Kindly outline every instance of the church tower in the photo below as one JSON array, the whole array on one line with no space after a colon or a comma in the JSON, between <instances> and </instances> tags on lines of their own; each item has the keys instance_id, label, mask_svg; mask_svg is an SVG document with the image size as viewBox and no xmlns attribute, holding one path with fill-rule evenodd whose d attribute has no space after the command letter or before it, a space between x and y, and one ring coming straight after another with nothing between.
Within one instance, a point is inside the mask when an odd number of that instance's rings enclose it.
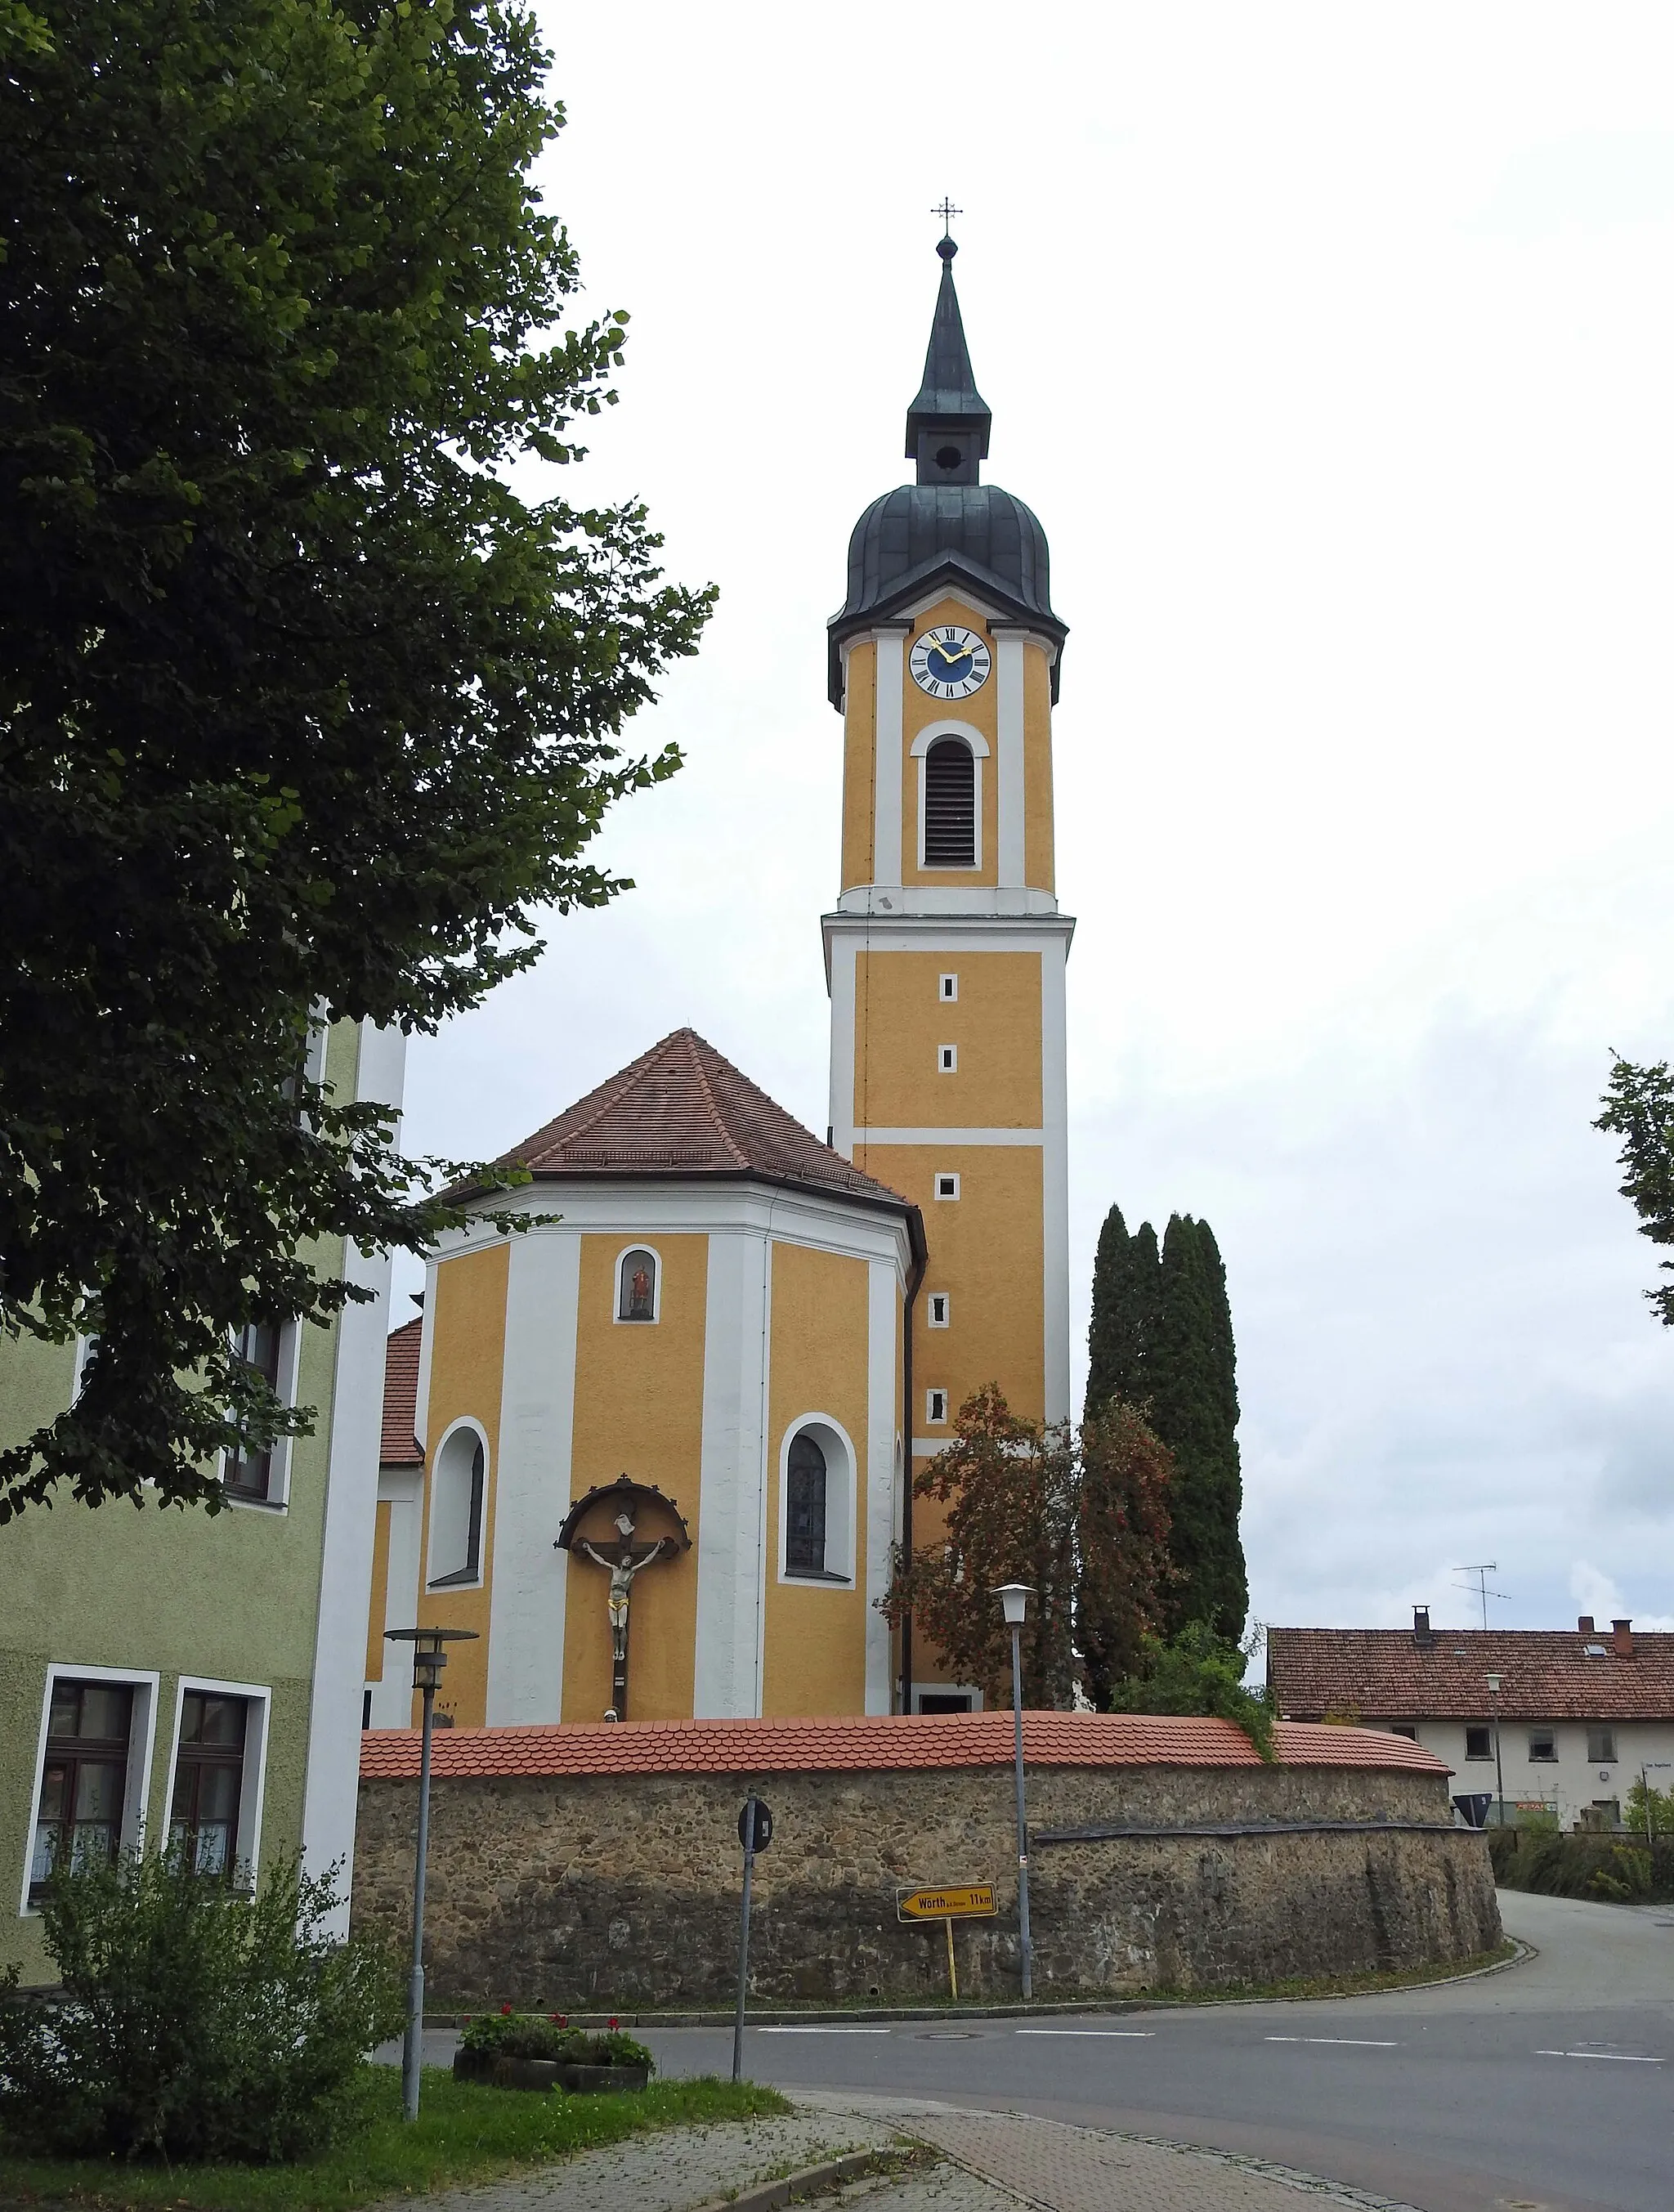
<instances>
[{"instance_id":1,"label":"church tower","mask_svg":"<svg viewBox=\"0 0 1674 2212\"><path fill-rule=\"evenodd\" d=\"M1046 534L1021 499L982 480L992 413L975 386L953 278L954 240L943 237L940 283L922 384L907 414L906 450L916 478L872 502L851 536L846 601L829 626L829 691L845 728L841 893L822 921L832 1013L830 1142L855 1164L922 1208L928 1257L913 1306L904 1427L907 1464L915 1471L949 1442L961 1403L974 1389L998 1382L1015 1413L1056 1421L1070 1413L1064 969L1073 926L1055 899L1051 721L1066 630L1051 610ZM900 1658L910 1711L961 1704L961 1686L938 1684L936 1655L909 1644Z\"/></svg>"}]
</instances>

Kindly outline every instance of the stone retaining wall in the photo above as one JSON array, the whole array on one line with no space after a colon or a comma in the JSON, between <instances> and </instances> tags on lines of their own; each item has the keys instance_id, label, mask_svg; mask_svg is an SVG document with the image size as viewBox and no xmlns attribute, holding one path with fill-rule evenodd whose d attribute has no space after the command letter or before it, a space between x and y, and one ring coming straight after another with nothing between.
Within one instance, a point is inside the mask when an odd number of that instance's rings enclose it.
<instances>
[{"instance_id":1,"label":"stone retaining wall","mask_svg":"<svg viewBox=\"0 0 1674 2212\"><path fill-rule=\"evenodd\" d=\"M736 1821L749 1783L770 1802L776 1839L757 1862L752 1929L752 1990L768 1999L923 1998L946 1990L943 1929L896 1920L897 1886L994 1881L999 1915L956 1927L961 1996L997 1999L1016 1995L1016 1856L1010 1770L987 1766L887 1771L440 1777L434 1786L427 1917L431 2002L555 2009L725 2002L735 1984L741 1865ZM1453 1826L1446 1775L1355 1767L1045 1767L1028 1777L1036 1996L1199 1989L1458 1961L1491 1948L1501 1936L1484 1838ZM356 1925L409 1930L416 1783L373 1777L362 1781L353 1895ZM1161 1827L1246 1822L1387 1822L1386 1832L1333 1831L1044 1843L1042 1832L1114 1824Z\"/></svg>"}]
</instances>

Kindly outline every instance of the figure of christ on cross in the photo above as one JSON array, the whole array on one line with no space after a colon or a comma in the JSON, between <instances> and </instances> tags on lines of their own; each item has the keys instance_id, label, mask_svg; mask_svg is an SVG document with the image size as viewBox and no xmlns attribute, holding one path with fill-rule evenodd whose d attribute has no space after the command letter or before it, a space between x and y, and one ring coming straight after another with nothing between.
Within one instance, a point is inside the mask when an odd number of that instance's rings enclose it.
<instances>
[{"instance_id":1,"label":"figure of christ on cross","mask_svg":"<svg viewBox=\"0 0 1674 2212\"><path fill-rule=\"evenodd\" d=\"M635 1522L626 1509L616 1516L614 1524L620 1536L620 1547L614 1559L586 1541L577 1541L573 1547L610 1573L607 1607L612 1647L612 1706L607 1717L619 1721L627 1718L627 1697L630 1587L635 1577L658 1559L678 1551L680 1546L673 1538L660 1538L646 1547L634 1546Z\"/></svg>"}]
</instances>

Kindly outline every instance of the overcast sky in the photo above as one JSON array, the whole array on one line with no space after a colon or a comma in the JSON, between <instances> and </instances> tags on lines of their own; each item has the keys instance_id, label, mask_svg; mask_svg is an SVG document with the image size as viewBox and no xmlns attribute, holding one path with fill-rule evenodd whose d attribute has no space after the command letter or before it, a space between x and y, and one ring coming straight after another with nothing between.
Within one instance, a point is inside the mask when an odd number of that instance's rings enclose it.
<instances>
[{"instance_id":1,"label":"overcast sky","mask_svg":"<svg viewBox=\"0 0 1674 2212\"><path fill-rule=\"evenodd\" d=\"M560 8L542 8L570 122L541 173L581 253L589 307L632 310L628 367L571 496L643 495L666 535L670 573L722 587L707 643L638 726L646 747L677 738L688 767L615 815L597 851L640 885L607 914L556 925L543 965L409 1059L409 1145L482 1158L518 1139L677 1024L692 1024L813 1128L824 1129L828 1029L817 918L838 890L840 721L825 701L825 620L842 600L846 535L864 503L905 477L901 417L918 382L937 276L931 204L953 195L965 326L995 425L987 475L1030 501L1050 534L1054 605L1071 628L1056 726L1059 899L1079 920L1069 975L1072 1245L1079 1394L1092 1250L1102 1213L1206 1215L1226 1253L1239 1351L1252 1610L1265 1622L1397 1625L1426 1599L1449 1626L1475 1618L1454 1565L1494 1559L1497 1623L1562 1626L1580 1608L1674 1626L1674 1342L1641 1299L1655 1270L1593 1118L1613 1048L1642 1059L1674 1051L1674 11L1659 7L1128 5Z\"/></svg>"}]
</instances>

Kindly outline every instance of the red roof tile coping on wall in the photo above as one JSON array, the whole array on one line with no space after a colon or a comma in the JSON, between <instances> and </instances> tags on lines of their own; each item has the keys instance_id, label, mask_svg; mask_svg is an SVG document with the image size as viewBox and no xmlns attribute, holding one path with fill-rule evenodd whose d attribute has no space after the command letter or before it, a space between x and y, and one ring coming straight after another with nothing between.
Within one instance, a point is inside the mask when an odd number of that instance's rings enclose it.
<instances>
[{"instance_id":1,"label":"red roof tile coping on wall","mask_svg":"<svg viewBox=\"0 0 1674 2212\"><path fill-rule=\"evenodd\" d=\"M996 1712L970 1715L767 1720L710 1720L437 1730L433 1739L433 1771L437 1778L543 1777L711 1772L744 1775L1005 1765L1014 1758L1012 1716ZM1246 1737L1228 1721L1210 1718L1034 1712L1025 1715L1025 1758L1032 1766L1250 1766L1261 1763ZM1409 1770L1440 1776L1449 1771L1443 1762L1408 1739L1352 1728L1281 1723L1276 1731L1280 1757L1288 1765ZM415 1778L421 1755L417 1731L369 1731L362 1735L362 1779Z\"/></svg>"},{"instance_id":2,"label":"red roof tile coping on wall","mask_svg":"<svg viewBox=\"0 0 1674 2212\"><path fill-rule=\"evenodd\" d=\"M1329 1714L1357 1716L1368 1721L1488 1720L1495 1710L1505 1719L1614 1721L1674 1719L1674 1633L1631 1632L1631 1650L1617 1650L1611 1632L1433 1629L1424 1643L1411 1631L1275 1628L1267 1632L1268 1670L1281 1712L1315 1718ZM1500 1676L1498 1696L1490 1696L1485 1679L1490 1672Z\"/></svg>"},{"instance_id":3,"label":"red roof tile coping on wall","mask_svg":"<svg viewBox=\"0 0 1674 2212\"><path fill-rule=\"evenodd\" d=\"M391 1333L387 1340L379 1465L385 1466L416 1466L423 1463L423 1453L415 1438L415 1419L422 1323L422 1316Z\"/></svg>"},{"instance_id":4,"label":"red roof tile coping on wall","mask_svg":"<svg viewBox=\"0 0 1674 2212\"><path fill-rule=\"evenodd\" d=\"M858 1200L916 1218L911 1201L863 1172L816 1138L696 1032L682 1027L504 1155L495 1165L525 1167L537 1179L622 1176L760 1178ZM471 1187L460 1185L451 1195L464 1195Z\"/></svg>"}]
</instances>

